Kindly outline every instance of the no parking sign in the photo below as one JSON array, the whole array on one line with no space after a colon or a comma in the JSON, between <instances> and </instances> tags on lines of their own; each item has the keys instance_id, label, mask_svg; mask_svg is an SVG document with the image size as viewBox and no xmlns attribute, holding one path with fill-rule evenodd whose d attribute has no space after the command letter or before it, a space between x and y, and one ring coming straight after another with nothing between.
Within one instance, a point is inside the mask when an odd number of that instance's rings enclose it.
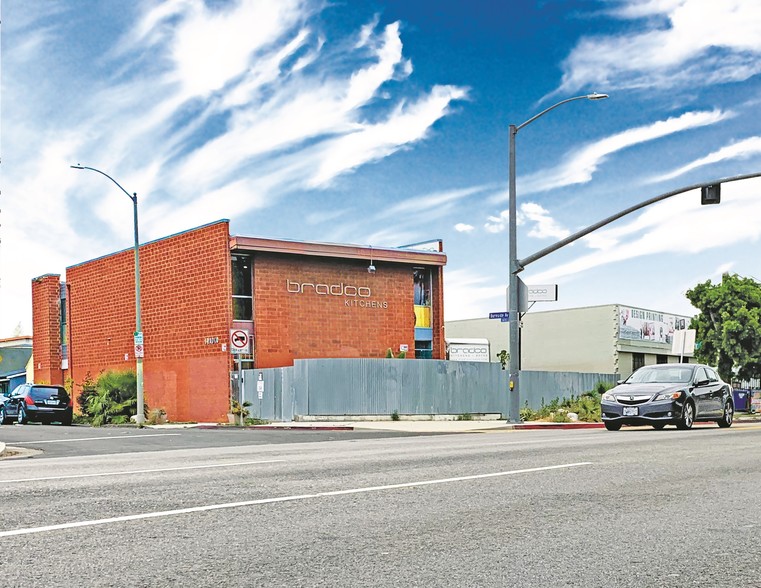
<instances>
[{"instance_id":1,"label":"no parking sign","mask_svg":"<svg viewBox=\"0 0 761 588\"><path fill-rule=\"evenodd\" d=\"M232 354L250 354L250 334L248 331L241 329L231 329L230 334L230 350Z\"/></svg>"}]
</instances>

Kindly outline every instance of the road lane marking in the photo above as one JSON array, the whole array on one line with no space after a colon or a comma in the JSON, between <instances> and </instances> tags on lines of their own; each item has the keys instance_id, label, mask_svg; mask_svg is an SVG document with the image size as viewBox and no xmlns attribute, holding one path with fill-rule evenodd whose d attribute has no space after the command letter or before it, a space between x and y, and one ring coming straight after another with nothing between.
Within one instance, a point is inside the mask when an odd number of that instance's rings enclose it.
<instances>
[{"instance_id":1,"label":"road lane marking","mask_svg":"<svg viewBox=\"0 0 761 588\"><path fill-rule=\"evenodd\" d=\"M3 480L0 480L0 484L41 481L45 481L69 479L110 476L129 475L164 472L174 471L204 469L230 467L248 465L284 462L285 460L276 459L272 460L265 460L219 464L213 464L155 469L147 469L128 471L105 472L86 474L77 474L57 476Z\"/></svg>"},{"instance_id":2,"label":"road lane marking","mask_svg":"<svg viewBox=\"0 0 761 588\"><path fill-rule=\"evenodd\" d=\"M162 434L153 434L117 436L109 436L89 438L62 439L54 440L30 441L25 440L16 442L20 444L37 444L60 443L86 441L109 440L119 440L150 437L173 436L180 436L182 433L164 433Z\"/></svg>"},{"instance_id":3,"label":"road lane marking","mask_svg":"<svg viewBox=\"0 0 761 588\"><path fill-rule=\"evenodd\" d=\"M29 528L25 528L0 532L0 538L5 537L39 533L60 530L164 517L268 504L288 502L326 497L347 495L397 489L500 477L521 474L572 468L581 466L592 465L591 461L574 463L474 475L396 484L315 493L218 504L155 512L130 515Z\"/></svg>"}]
</instances>

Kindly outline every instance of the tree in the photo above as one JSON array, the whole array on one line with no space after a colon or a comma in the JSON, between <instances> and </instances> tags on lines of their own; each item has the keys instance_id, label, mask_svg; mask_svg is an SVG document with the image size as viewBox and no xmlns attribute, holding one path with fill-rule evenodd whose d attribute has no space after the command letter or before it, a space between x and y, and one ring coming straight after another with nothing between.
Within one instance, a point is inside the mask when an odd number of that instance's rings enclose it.
<instances>
[{"instance_id":1,"label":"tree","mask_svg":"<svg viewBox=\"0 0 761 588\"><path fill-rule=\"evenodd\" d=\"M742 380L761 377L761 284L754 279L741 277L736 274L723 274L721 284L712 284L710 280L697 285L686 293L688 300L701 312L691 320L690 328L696 329L696 340L701 343L696 350L696 357L699 361L716 366L722 378L731 382L733 375Z\"/></svg>"}]
</instances>

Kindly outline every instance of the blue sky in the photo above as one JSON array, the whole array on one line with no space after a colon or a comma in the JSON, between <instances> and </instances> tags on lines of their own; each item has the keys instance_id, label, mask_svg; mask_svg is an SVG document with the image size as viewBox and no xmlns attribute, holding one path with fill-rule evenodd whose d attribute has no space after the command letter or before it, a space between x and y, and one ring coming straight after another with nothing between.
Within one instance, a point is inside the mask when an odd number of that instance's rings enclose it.
<instances>
[{"instance_id":1,"label":"blue sky","mask_svg":"<svg viewBox=\"0 0 761 588\"><path fill-rule=\"evenodd\" d=\"M520 131L517 136L518 252L521 258L620 210L664 192L712 179L761 172L761 9L757 0L456 1L358 0L326 2L305 0L174 0L113 3L103 0L2 1L2 204L0 264L0 337L31 332L31 279L132 245L131 201L97 173L69 169L75 162L105 171L140 199L140 235L143 242L227 217L233 234L390 247L442 237L449 260L445 274L445 320L476 318L505 309L508 246L507 223L508 130L562 99L597 92L610 94L609 100L568 102ZM529 284L559 283L559 302L536 304L535 310L617 303L679 314L694 313L683 292L726 271L760 279L761 180L750 180L723 185L721 206L700 207L698 192L688 193L635 213L527 267L521 277Z\"/></svg>"}]
</instances>

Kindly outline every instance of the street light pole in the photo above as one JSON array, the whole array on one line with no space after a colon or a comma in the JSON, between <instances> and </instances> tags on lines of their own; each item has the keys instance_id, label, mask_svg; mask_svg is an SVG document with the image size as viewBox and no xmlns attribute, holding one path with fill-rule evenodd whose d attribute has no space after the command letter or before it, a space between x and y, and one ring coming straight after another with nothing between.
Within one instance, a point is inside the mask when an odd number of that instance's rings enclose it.
<instances>
[{"instance_id":1,"label":"street light pole","mask_svg":"<svg viewBox=\"0 0 761 588\"><path fill-rule=\"evenodd\" d=\"M138 217L138 202L136 193L130 194L113 178L104 172L92 167L77 165L72 165L71 168L88 170L96 172L104 176L110 180L117 186L132 200L133 206L134 236L135 282L136 329L134 334L136 367L137 405L136 423L141 427L145 421L143 369L143 339L141 313L141 290L139 256ZM141 348L138 352L138 343Z\"/></svg>"},{"instance_id":2,"label":"street light pole","mask_svg":"<svg viewBox=\"0 0 761 588\"><path fill-rule=\"evenodd\" d=\"M520 407L520 330L519 283L518 274L523 268L518 264L517 247L517 218L515 137L518 131L550 111L566 103L580 99L597 100L608 98L607 94L592 93L563 100L551 106L519 125L509 125L509 218L508 222L509 240L508 318L509 332L509 377L510 397L508 409L508 417L511 422L517 422L521 419L519 415Z\"/></svg>"}]
</instances>

